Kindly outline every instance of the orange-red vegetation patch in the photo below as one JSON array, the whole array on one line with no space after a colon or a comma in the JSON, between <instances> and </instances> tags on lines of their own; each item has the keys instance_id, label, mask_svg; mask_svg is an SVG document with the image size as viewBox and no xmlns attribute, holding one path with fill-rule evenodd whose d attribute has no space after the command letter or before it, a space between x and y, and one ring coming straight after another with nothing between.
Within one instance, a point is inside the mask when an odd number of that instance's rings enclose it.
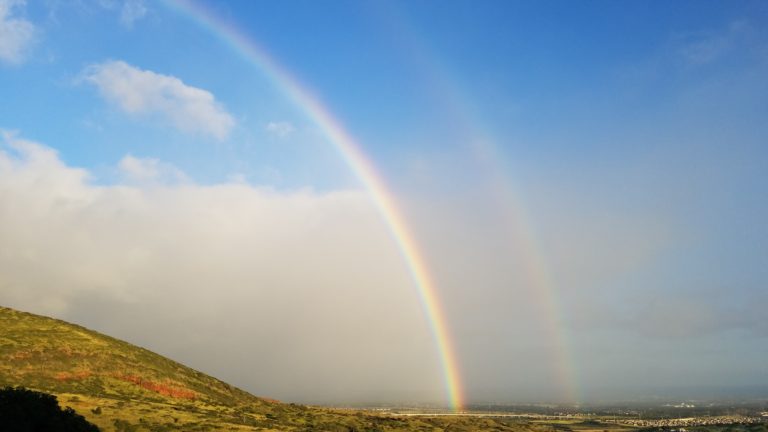
<instances>
[{"instance_id":1,"label":"orange-red vegetation patch","mask_svg":"<svg viewBox=\"0 0 768 432\"><path fill-rule=\"evenodd\" d=\"M141 387L159 394L173 398L193 400L197 398L197 393L187 389L177 383L171 381L161 382L156 382L134 375L117 375L116 378L135 384Z\"/></svg>"},{"instance_id":2,"label":"orange-red vegetation patch","mask_svg":"<svg viewBox=\"0 0 768 432\"><path fill-rule=\"evenodd\" d=\"M84 371L70 372L60 372L55 375L54 378L59 381L83 380L93 375L91 371L85 370Z\"/></svg>"}]
</instances>

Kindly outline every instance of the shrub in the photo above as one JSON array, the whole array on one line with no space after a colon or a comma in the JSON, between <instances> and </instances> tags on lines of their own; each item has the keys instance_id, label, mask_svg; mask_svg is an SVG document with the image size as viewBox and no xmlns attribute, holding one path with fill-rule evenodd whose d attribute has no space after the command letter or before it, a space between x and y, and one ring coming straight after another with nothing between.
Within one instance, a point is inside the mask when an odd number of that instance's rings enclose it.
<instances>
[{"instance_id":1,"label":"shrub","mask_svg":"<svg viewBox=\"0 0 768 432\"><path fill-rule=\"evenodd\" d=\"M69 407L61 409L55 396L18 387L6 387L0 391L0 431L9 432L98 432L99 429Z\"/></svg>"}]
</instances>

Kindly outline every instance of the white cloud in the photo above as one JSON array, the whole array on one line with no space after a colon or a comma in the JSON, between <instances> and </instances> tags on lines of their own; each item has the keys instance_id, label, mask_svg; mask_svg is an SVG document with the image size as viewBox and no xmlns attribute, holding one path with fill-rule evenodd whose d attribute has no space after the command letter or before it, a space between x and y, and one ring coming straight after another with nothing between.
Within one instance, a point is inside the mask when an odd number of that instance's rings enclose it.
<instances>
[{"instance_id":1,"label":"white cloud","mask_svg":"<svg viewBox=\"0 0 768 432\"><path fill-rule=\"evenodd\" d=\"M144 17L148 11L143 0L126 0L123 4L120 14L120 22L127 27L132 27L134 22Z\"/></svg>"},{"instance_id":2,"label":"white cloud","mask_svg":"<svg viewBox=\"0 0 768 432\"><path fill-rule=\"evenodd\" d=\"M163 183L172 183L188 182L189 180L185 173L174 166L154 158L138 158L129 154L123 157L118 164L119 171L122 175L123 179L130 183L148 184L160 182Z\"/></svg>"},{"instance_id":3,"label":"white cloud","mask_svg":"<svg viewBox=\"0 0 768 432\"><path fill-rule=\"evenodd\" d=\"M15 10L25 5L25 0L0 0L0 61L17 64L22 62L26 51L33 41L36 29L34 25L29 21L15 16Z\"/></svg>"},{"instance_id":4,"label":"white cloud","mask_svg":"<svg viewBox=\"0 0 768 432\"><path fill-rule=\"evenodd\" d=\"M122 61L110 61L93 65L83 70L82 78L95 85L103 97L129 114L146 114L159 116L171 122L175 127L184 132L206 134L222 141L228 136L235 124L234 119L215 98L213 94L205 90L187 85L179 79L175 77L137 68Z\"/></svg>"},{"instance_id":5,"label":"white cloud","mask_svg":"<svg viewBox=\"0 0 768 432\"><path fill-rule=\"evenodd\" d=\"M295 127L290 123L285 121L279 122L269 122L266 126L266 130L270 133L280 138L286 138L295 131Z\"/></svg>"},{"instance_id":6,"label":"white cloud","mask_svg":"<svg viewBox=\"0 0 768 432\"><path fill-rule=\"evenodd\" d=\"M242 176L210 187L174 179L176 169L160 160L127 156L118 163L126 181L113 187L89 183L89 172L64 164L52 149L5 133L0 149L0 304L68 319L158 351L256 393L288 400L319 401L386 398L409 399L407 388L431 391L425 398L443 399L438 359L416 295L401 258L370 199L361 191L311 192L280 192L247 184ZM486 197L481 181L469 192L428 188L410 180L405 210L424 250L441 297L469 396L533 398L562 394L558 377L563 342L552 336L553 297L561 300L562 322L568 327L579 375L594 376L592 385L606 384L605 371L612 377L631 376L631 371L658 367L688 379L688 361L701 345L708 352L728 333L741 334L707 372L722 375L724 364L753 375L762 370L760 344L768 333L763 291L753 297L737 289L715 296L695 285L682 292L678 282L655 274L687 244L679 228L691 224L686 210L680 226L663 213L630 195L638 207L627 207L627 199L606 200L607 191L584 193L577 181L556 191L549 185L530 186L526 209L537 229L535 240L525 218L493 177ZM429 173L430 180L453 179L437 170ZM622 199L631 176L623 172Z\"/></svg>"},{"instance_id":7,"label":"white cloud","mask_svg":"<svg viewBox=\"0 0 768 432\"><path fill-rule=\"evenodd\" d=\"M438 401L443 395L435 349L406 268L375 208L364 192L351 190L322 193L302 191L284 193L240 183L228 183L206 186L191 183L146 185L135 182L110 186L90 184L88 171L65 165L52 149L6 133L0 137L0 299L2 305L66 318L153 349L262 395L288 399L334 397L364 394L371 389L395 392L406 382L416 388L429 390ZM125 173L154 180L163 173L163 162L127 156L119 164Z\"/></svg>"}]
</instances>

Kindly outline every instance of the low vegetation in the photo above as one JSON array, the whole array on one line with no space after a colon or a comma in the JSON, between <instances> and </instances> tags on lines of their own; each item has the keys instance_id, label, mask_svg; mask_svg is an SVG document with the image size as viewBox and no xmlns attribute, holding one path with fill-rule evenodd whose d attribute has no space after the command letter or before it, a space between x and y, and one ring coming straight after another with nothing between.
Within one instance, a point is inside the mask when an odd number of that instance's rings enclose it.
<instances>
[{"instance_id":1,"label":"low vegetation","mask_svg":"<svg viewBox=\"0 0 768 432\"><path fill-rule=\"evenodd\" d=\"M765 421L749 422L734 420L733 424L677 427L644 427L617 423L614 414L604 419L600 416L582 417L534 415L528 418L514 417L450 416L446 415L400 416L391 413L315 408L257 397L235 387L147 350L67 322L0 307L0 387L42 404L35 411L47 410L70 419L82 419L83 431L91 432L94 424L100 431L138 432L205 431L425 431L434 432L489 431L544 432L613 432L662 430L672 432L768 432ZM0 431L62 430L45 427L34 429L11 429L4 424L0 407Z\"/></svg>"},{"instance_id":2,"label":"low vegetation","mask_svg":"<svg viewBox=\"0 0 768 432\"><path fill-rule=\"evenodd\" d=\"M429 417L405 418L365 412L314 408L257 397L223 382L144 349L67 322L0 307L0 387L20 386L55 395L63 406L70 408L104 431L241 431L264 430L297 431L451 431L520 431L543 432L552 430L550 426L530 424L516 420L458 417Z\"/></svg>"}]
</instances>

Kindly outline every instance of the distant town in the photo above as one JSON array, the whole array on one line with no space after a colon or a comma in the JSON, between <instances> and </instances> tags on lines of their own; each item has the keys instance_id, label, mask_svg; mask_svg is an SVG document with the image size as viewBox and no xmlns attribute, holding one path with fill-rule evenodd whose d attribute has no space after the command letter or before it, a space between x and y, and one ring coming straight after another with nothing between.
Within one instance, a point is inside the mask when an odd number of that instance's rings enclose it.
<instances>
[{"instance_id":1,"label":"distant town","mask_svg":"<svg viewBox=\"0 0 768 432\"><path fill-rule=\"evenodd\" d=\"M615 430L623 428L656 429L684 432L696 427L723 427L760 425L768 430L768 400L750 400L741 402L727 401L692 401L657 403L640 402L609 405L567 406L547 404L513 405L494 404L472 405L462 412L455 412L437 407L425 406L386 406L367 407L366 410L393 416L411 417L462 416L489 418L518 419L524 422L558 424L572 431L574 425L589 426L603 430Z\"/></svg>"}]
</instances>

